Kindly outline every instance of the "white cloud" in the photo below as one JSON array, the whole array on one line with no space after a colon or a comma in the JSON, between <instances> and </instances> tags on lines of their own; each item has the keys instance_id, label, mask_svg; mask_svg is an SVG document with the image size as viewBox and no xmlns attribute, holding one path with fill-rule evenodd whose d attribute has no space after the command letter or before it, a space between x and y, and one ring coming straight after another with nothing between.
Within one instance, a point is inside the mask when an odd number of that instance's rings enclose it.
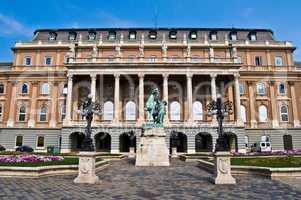
<instances>
[{"instance_id":1,"label":"white cloud","mask_svg":"<svg viewBox=\"0 0 301 200\"><path fill-rule=\"evenodd\" d=\"M97 13L99 18L101 18L100 20L102 21L103 25L105 25L109 27L133 27L138 25L134 22L130 20L123 19L109 13L101 11L100 11Z\"/></svg>"},{"instance_id":2,"label":"white cloud","mask_svg":"<svg viewBox=\"0 0 301 200\"><path fill-rule=\"evenodd\" d=\"M7 16L0 13L0 34L3 35L16 35L20 34L28 36L32 35L32 30L21 23L13 18Z\"/></svg>"}]
</instances>

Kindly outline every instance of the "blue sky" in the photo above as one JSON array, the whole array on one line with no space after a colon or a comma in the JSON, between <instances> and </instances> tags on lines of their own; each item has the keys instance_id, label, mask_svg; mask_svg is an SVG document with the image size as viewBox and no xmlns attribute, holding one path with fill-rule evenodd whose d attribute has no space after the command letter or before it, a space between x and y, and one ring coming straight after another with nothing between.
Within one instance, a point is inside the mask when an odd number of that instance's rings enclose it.
<instances>
[{"instance_id":1,"label":"blue sky","mask_svg":"<svg viewBox=\"0 0 301 200\"><path fill-rule=\"evenodd\" d=\"M301 47L301 0L205 0L46 0L42 1L32 0L0 0L0 61L12 61L12 53L10 49L17 40L30 40L35 29L42 28L67 28L71 27L78 28L103 27L155 27L157 23L157 27L203 27L216 28L225 27L248 28L269 28L273 30L277 39L292 41L297 47ZM298 48L295 54L295 60L301 60L301 52Z\"/></svg>"}]
</instances>

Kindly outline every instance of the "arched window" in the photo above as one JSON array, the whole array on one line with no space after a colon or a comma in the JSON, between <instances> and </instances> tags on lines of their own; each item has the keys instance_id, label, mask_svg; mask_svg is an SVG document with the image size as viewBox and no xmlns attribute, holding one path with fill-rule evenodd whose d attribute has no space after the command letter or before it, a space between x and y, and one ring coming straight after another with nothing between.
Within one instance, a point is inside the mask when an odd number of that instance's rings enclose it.
<instances>
[{"instance_id":1,"label":"arched window","mask_svg":"<svg viewBox=\"0 0 301 200\"><path fill-rule=\"evenodd\" d=\"M268 111L266 106L265 105L261 105L260 107L259 105L259 121L262 122L267 122L268 120Z\"/></svg>"},{"instance_id":2,"label":"arched window","mask_svg":"<svg viewBox=\"0 0 301 200\"><path fill-rule=\"evenodd\" d=\"M47 121L47 115L48 109L46 105L43 105L40 109L39 117L39 121L43 122Z\"/></svg>"},{"instance_id":3,"label":"arched window","mask_svg":"<svg viewBox=\"0 0 301 200\"><path fill-rule=\"evenodd\" d=\"M284 83L280 83L278 86L279 95L280 94L285 94L286 93L285 84Z\"/></svg>"},{"instance_id":4,"label":"arched window","mask_svg":"<svg viewBox=\"0 0 301 200\"><path fill-rule=\"evenodd\" d=\"M26 120L26 107L27 106L23 105L19 108L18 121L23 122Z\"/></svg>"},{"instance_id":5,"label":"arched window","mask_svg":"<svg viewBox=\"0 0 301 200\"><path fill-rule=\"evenodd\" d=\"M106 101L104 104L103 116L103 120L105 120L109 121L113 120L114 108L114 104L110 101Z\"/></svg>"},{"instance_id":6,"label":"arched window","mask_svg":"<svg viewBox=\"0 0 301 200\"><path fill-rule=\"evenodd\" d=\"M244 105L240 105L241 117L243 122L246 123L247 119L246 113L246 109Z\"/></svg>"},{"instance_id":7,"label":"arched window","mask_svg":"<svg viewBox=\"0 0 301 200\"><path fill-rule=\"evenodd\" d=\"M258 83L257 84L257 94L262 95L266 94L265 93L265 87L264 83L260 82Z\"/></svg>"},{"instance_id":8,"label":"arched window","mask_svg":"<svg viewBox=\"0 0 301 200\"><path fill-rule=\"evenodd\" d=\"M175 101L173 101L170 105L170 120L175 121L179 121L181 118L181 106L179 102Z\"/></svg>"},{"instance_id":9,"label":"arched window","mask_svg":"<svg viewBox=\"0 0 301 200\"><path fill-rule=\"evenodd\" d=\"M49 93L49 84L47 83L43 83L41 89L41 94L46 95L50 94Z\"/></svg>"},{"instance_id":10,"label":"arched window","mask_svg":"<svg viewBox=\"0 0 301 200\"><path fill-rule=\"evenodd\" d=\"M0 94L3 94L4 92L4 84L2 83L0 83Z\"/></svg>"},{"instance_id":11,"label":"arched window","mask_svg":"<svg viewBox=\"0 0 301 200\"><path fill-rule=\"evenodd\" d=\"M125 120L136 120L136 106L135 102L131 101L130 101L126 103L125 112Z\"/></svg>"},{"instance_id":12,"label":"arched window","mask_svg":"<svg viewBox=\"0 0 301 200\"><path fill-rule=\"evenodd\" d=\"M199 101L195 101L193 104L193 119L196 120L203 120L203 110L202 103Z\"/></svg>"},{"instance_id":13,"label":"arched window","mask_svg":"<svg viewBox=\"0 0 301 200\"><path fill-rule=\"evenodd\" d=\"M281 105L280 110L280 117L281 121L286 122L290 121L289 120L288 107L287 105Z\"/></svg>"},{"instance_id":14,"label":"arched window","mask_svg":"<svg viewBox=\"0 0 301 200\"><path fill-rule=\"evenodd\" d=\"M22 95L23 94L28 94L28 84L26 83L24 83L21 88Z\"/></svg>"}]
</instances>

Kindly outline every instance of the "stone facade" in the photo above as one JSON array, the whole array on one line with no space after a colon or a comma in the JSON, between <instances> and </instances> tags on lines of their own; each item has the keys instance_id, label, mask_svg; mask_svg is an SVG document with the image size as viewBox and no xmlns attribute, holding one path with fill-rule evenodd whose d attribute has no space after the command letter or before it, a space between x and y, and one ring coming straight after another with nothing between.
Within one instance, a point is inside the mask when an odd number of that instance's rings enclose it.
<instances>
[{"instance_id":1,"label":"stone facade","mask_svg":"<svg viewBox=\"0 0 301 200\"><path fill-rule=\"evenodd\" d=\"M141 131L141 125L147 118L144 108L145 101L152 87L158 87L164 100L169 102L165 124L167 146L171 147L172 135L177 135L177 141L172 143L177 145L178 153L184 152L193 153L200 151L214 151L217 124L215 119L207 114L206 105L220 95L226 100L233 102L233 113L226 117L225 125L230 145L233 151L244 151L260 141L262 136L269 136L274 151L301 147L300 128L301 91L297 90L300 86L300 67L294 64L293 55L295 48L291 42L274 40L272 30L258 29L167 29L163 28L154 29L80 29L36 30L32 41L18 43L13 47L14 59L12 63L0 63L0 104L1 108L0 123L0 144L11 150L20 144L32 146L36 150L45 151L47 146L59 146L62 152L76 151L80 145L85 124L77 112L86 95L91 93L94 100L100 102L104 110L103 117L95 117L93 124L93 138L98 151L110 151L114 153L128 151L130 147L138 144Z\"/></svg>"}]
</instances>

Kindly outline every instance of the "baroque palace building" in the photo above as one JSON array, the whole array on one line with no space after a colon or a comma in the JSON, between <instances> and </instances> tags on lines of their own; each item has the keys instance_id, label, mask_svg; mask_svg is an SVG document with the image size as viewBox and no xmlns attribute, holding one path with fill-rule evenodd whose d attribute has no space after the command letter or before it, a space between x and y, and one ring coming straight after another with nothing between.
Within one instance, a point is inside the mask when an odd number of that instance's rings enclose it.
<instances>
[{"instance_id":1,"label":"baroque palace building","mask_svg":"<svg viewBox=\"0 0 301 200\"><path fill-rule=\"evenodd\" d=\"M233 112L226 116L224 125L228 140L232 151L244 152L254 146L264 138L270 140L273 150L284 150L301 148L300 110L301 84L301 68L292 60L295 48L291 42L275 40L272 30L258 29L163 28L154 29L150 28L98 28L94 29L48 29L36 30L31 41L17 42L13 48L14 58L13 63L0 63L0 144L8 150L12 150L21 145L31 146L37 151L45 151L48 146L57 146L64 152L75 151L79 149L83 136L85 124L78 111L88 94L92 95L93 100L99 102L103 109L103 115L94 117L92 135L97 151L128 152L130 147L138 144L142 130L141 125L148 119L144 109L146 100L152 88L158 87L162 98L168 102L165 123L168 146L175 145L178 152L193 153L203 151L214 151L217 135L217 120L208 114L206 106L219 95L233 103Z\"/></svg>"}]
</instances>

